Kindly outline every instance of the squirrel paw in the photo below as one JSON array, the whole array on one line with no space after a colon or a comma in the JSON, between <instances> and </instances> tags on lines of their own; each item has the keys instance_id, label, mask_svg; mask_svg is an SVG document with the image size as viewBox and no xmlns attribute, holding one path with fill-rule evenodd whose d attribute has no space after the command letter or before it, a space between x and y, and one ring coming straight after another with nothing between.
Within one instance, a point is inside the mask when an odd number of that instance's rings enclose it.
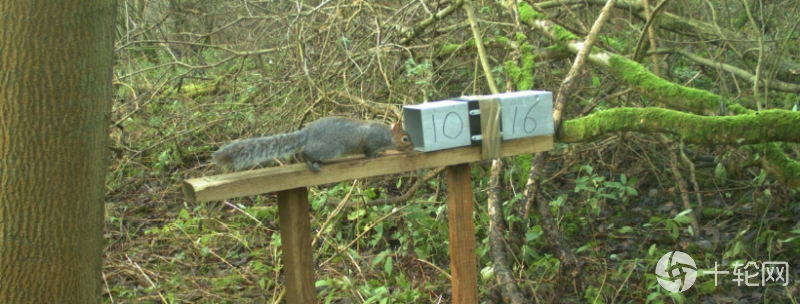
<instances>
[{"instance_id":1,"label":"squirrel paw","mask_svg":"<svg viewBox=\"0 0 800 304\"><path fill-rule=\"evenodd\" d=\"M306 163L310 170L314 172L318 172L321 170L320 163L318 162L314 162L307 160L305 160Z\"/></svg>"},{"instance_id":2,"label":"squirrel paw","mask_svg":"<svg viewBox=\"0 0 800 304\"><path fill-rule=\"evenodd\" d=\"M367 151L363 154L368 158L375 158L380 156L382 151Z\"/></svg>"}]
</instances>

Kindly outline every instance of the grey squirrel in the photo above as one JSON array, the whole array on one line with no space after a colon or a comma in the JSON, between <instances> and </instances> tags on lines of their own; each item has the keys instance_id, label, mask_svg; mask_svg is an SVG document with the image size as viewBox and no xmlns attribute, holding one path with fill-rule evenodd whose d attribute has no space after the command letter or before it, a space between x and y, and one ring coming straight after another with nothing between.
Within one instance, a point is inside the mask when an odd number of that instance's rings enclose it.
<instances>
[{"instance_id":1,"label":"grey squirrel","mask_svg":"<svg viewBox=\"0 0 800 304\"><path fill-rule=\"evenodd\" d=\"M351 152L362 152L368 157L377 157L379 152L388 149L404 151L413 149L413 145L407 133L397 123L390 126L381 123L341 117L326 117L312 123L299 131L271 136L238 140L222 147L211 156L217 164L239 170L255 166L271 159L285 156L302 149L301 154L309 169L315 172L320 171L320 162L332 159L344 153Z\"/></svg>"}]
</instances>

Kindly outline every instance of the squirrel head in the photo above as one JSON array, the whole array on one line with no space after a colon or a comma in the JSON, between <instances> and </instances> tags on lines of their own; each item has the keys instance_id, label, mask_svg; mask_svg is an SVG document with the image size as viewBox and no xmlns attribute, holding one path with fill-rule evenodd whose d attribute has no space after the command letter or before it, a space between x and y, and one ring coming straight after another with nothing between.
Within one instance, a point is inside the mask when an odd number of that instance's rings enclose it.
<instances>
[{"instance_id":1,"label":"squirrel head","mask_svg":"<svg viewBox=\"0 0 800 304\"><path fill-rule=\"evenodd\" d=\"M404 151L413 150L414 146L408 134L401 128L399 124L391 124L391 128L392 136L394 140L395 148L393 149L400 151Z\"/></svg>"}]
</instances>

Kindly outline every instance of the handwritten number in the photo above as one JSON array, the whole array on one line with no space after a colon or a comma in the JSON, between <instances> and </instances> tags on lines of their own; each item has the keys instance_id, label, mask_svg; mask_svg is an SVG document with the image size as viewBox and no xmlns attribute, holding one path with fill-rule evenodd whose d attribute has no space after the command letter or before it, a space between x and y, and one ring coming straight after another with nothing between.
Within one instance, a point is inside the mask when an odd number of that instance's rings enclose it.
<instances>
[{"instance_id":1,"label":"handwritten number","mask_svg":"<svg viewBox=\"0 0 800 304\"><path fill-rule=\"evenodd\" d=\"M512 134L517 134L515 133L516 129L516 124L518 109L519 108L515 106L514 109L514 117L512 121Z\"/></svg>"},{"instance_id":2,"label":"handwritten number","mask_svg":"<svg viewBox=\"0 0 800 304\"><path fill-rule=\"evenodd\" d=\"M535 131L538 125L537 120L533 117L531 117L531 113L536 106L538 105L539 101L537 100L530 108L527 113L524 119L523 127L526 133L531 133ZM532 124L532 127L529 132L529 123Z\"/></svg>"},{"instance_id":3,"label":"handwritten number","mask_svg":"<svg viewBox=\"0 0 800 304\"><path fill-rule=\"evenodd\" d=\"M448 138L453 139L458 138L463 130L463 121L461 117L455 112L449 112L445 117L443 123L443 129L442 131L444 136ZM448 129L447 127L448 119L450 119L451 115L454 115L455 118L458 119L458 133L453 136L448 135L447 133Z\"/></svg>"},{"instance_id":4,"label":"handwritten number","mask_svg":"<svg viewBox=\"0 0 800 304\"><path fill-rule=\"evenodd\" d=\"M437 142L437 136L435 120L435 116L433 115L431 115L431 125L433 128L434 142Z\"/></svg>"}]
</instances>

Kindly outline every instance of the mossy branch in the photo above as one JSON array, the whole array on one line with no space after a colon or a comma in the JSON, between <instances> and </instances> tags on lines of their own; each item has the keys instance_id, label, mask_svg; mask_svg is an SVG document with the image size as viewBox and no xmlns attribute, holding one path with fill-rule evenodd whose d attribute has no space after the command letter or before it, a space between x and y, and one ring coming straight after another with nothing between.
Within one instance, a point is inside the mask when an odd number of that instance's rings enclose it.
<instances>
[{"instance_id":1,"label":"mossy branch","mask_svg":"<svg viewBox=\"0 0 800 304\"><path fill-rule=\"evenodd\" d=\"M719 110L719 96L706 91L687 87L672 83L653 74L634 61L594 48L592 53L588 56L587 60L597 67L603 69L628 83L633 89L672 108L701 114L712 115ZM544 36L576 55L583 46L585 42L572 35L568 34L567 30L545 19L541 19L540 15L524 12L533 12L533 8L522 1L519 5L520 16L529 16L529 18L520 18L523 23L538 31Z\"/></svg>"},{"instance_id":2,"label":"mossy branch","mask_svg":"<svg viewBox=\"0 0 800 304\"><path fill-rule=\"evenodd\" d=\"M727 47L736 52L740 50L757 49L759 45L742 33L720 28L712 23L684 17L667 12L663 12L658 15L658 28L664 30L710 42L717 45ZM777 69L777 78L786 81L795 77L800 69L800 64L791 58L776 53L769 56L764 61L766 70ZM598 6L605 5L606 0L558 0L556 1L545 1L534 4L538 10L575 5L585 5ZM642 0L629 0L615 2L615 8L626 13L630 13L635 17L645 21L648 19ZM758 52L744 52L740 54L753 66L759 61ZM775 56L779 56L776 60Z\"/></svg>"},{"instance_id":3,"label":"mossy branch","mask_svg":"<svg viewBox=\"0 0 800 304\"><path fill-rule=\"evenodd\" d=\"M675 49L658 49L654 54L674 53L679 54L696 63L706 66L719 69L730 73L750 83L754 83L756 80L756 76L748 71L735 66L719 62L705 58L688 51ZM768 89L785 92L800 92L800 85L791 83L784 82L779 80L771 80L767 83Z\"/></svg>"},{"instance_id":4,"label":"mossy branch","mask_svg":"<svg viewBox=\"0 0 800 304\"><path fill-rule=\"evenodd\" d=\"M800 187L800 163L789 158L780 146L775 143L768 143L770 144L756 145L751 147L754 153L764 155L760 158L762 167L769 174L775 178L781 183L791 188L796 188Z\"/></svg>"},{"instance_id":5,"label":"mossy branch","mask_svg":"<svg viewBox=\"0 0 800 304\"><path fill-rule=\"evenodd\" d=\"M623 131L630 131L646 133L669 133L677 135L687 143L711 145L732 145L755 144L770 142L800 142L800 128L795 127L800 125L800 113L783 110L768 110L755 114L721 117L700 116L677 111L659 108L618 108L604 111L585 117L564 122L557 134L557 141L566 143L587 142L609 133Z\"/></svg>"},{"instance_id":6,"label":"mossy branch","mask_svg":"<svg viewBox=\"0 0 800 304\"><path fill-rule=\"evenodd\" d=\"M787 157L776 143L769 143L779 141L798 142L800 136L796 130L800 117L798 113L778 110L763 111L758 114L737 104L725 102L729 112L739 115L734 117L707 117L661 109L619 109L604 111L588 117L564 122L558 132L556 140L562 142L578 142L589 141L609 132L621 131L660 132L672 133L681 136L685 142L699 144L733 144L764 143L761 148L751 147L751 152L761 155L763 167L773 176L784 184L791 187L800 186L800 163ZM604 51L598 49L587 58L594 66L603 69L623 80L642 95L663 103L667 106L679 110L708 115L715 115L719 109L720 96L707 91L687 87L672 83L653 74L638 63ZM581 40L558 39L569 35L564 35L565 29L547 20L526 2L519 2L519 9L522 22L572 53L577 53L583 44ZM664 18L659 25L664 26Z\"/></svg>"}]
</instances>

